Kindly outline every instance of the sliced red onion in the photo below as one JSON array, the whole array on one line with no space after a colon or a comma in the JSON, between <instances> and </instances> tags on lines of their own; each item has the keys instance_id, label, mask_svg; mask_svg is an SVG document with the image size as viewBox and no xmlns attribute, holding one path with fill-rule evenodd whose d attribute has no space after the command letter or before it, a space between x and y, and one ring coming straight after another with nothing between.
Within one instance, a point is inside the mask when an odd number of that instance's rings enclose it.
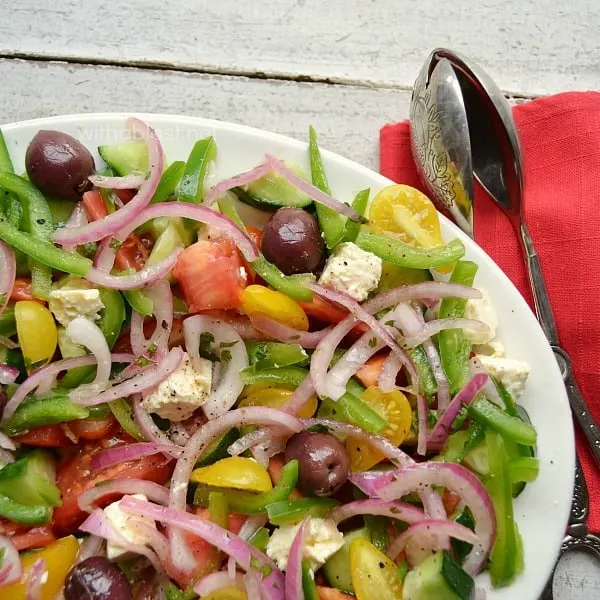
<instances>
[{"instance_id":1,"label":"sliced red onion","mask_svg":"<svg viewBox=\"0 0 600 600\"><path fill-rule=\"evenodd\" d=\"M93 266L99 270L107 273L110 272L113 266L116 255L116 249L112 247L113 240L111 237L107 237L98 242L93 262Z\"/></svg>"},{"instance_id":2,"label":"sliced red onion","mask_svg":"<svg viewBox=\"0 0 600 600\"><path fill-rule=\"evenodd\" d=\"M453 424L462 406L467 406L471 404L489 379L487 373L476 373L469 381L455 396L434 427L429 437L429 443L431 447L438 451L442 449L447 439Z\"/></svg>"},{"instance_id":3,"label":"sliced red onion","mask_svg":"<svg viewBox=\"0 0 600 600\"><path fill-rule=\"evenodd\" d=\"M272 560L237 535L207 520L180 510L165 507L126 496L120 502L121 510L153 519L164 525L179 528L199 536L220 550L233 557L246 572L255 571L262 576L262 584L268 600L284 600L284 576Z\"/></svg>"},{"instance_id":4,"label":"sliced red onion","mask_svg":"<svg viewBox=\"0 0 600 600\"><path fill-rule=\"evenodd\" d=\"M249 364L247 351L242 339L234 328L216 319L202 315L195 315L184 320L183 324L185 343L193 365L200 360L199 351L201 333L210 332L214 338L216 353L221 355L220 366L220 375L217 382L213 379L211 392L208 399L202 406L204 413L211 420L227 412L234 404L244 387L239 374ZM228 360L224 360L225 352L227 352Z\"/></svg>"},{"instance_id":5,"label":"sliced red onion","mask_svg":"<svg viewBox=\"0 0 600 600\"><path fill-rule=\"evenodd\" d=\"M346 216L355 221L361 221L362 217L353 209L348 205L341 202L326 194L316 187L303 179L286 166L284 162L269 154L265 154L266 163L276 172L294 186L315 201L328 207L338 213Z\"/></svg>"},{"instance_id":6,"label":"sliced red onion","mask_svg":"<svg viewBox=\"0 0 600 600\"><path fill-rule=\"evenodd\" d=\"M2 554L2 560L0 564L0 586L8 585L8 584L16 582L20 580L23 572L22 565L20 560L19 553L11 539L5 536L0 536L0 551Z\"/></svg>"},{"instance_id":7,"label":"sliced red onion","mask_svg":"<svg viewBox=\"0 0 600 600\"><path fill-rule=\"evenodd\" d=\"M404 345L410 348L415 347L421 344L426 340L437 334L441 331L449 329L464 329L472 332L485 333L489 333L489 326L480 320L463 318L444 318L427 322L421 330L414 335L405 337L403 341Z\"/></svg>"},{"instance_id":8,"label":"sliced red onion","mask_svg":"<svg viewBox=\"0 0 600 600\"><path fill-rule=\"evenodd\" d=\"M298 529L290 547L287 563L285 581L285 596L286 600L304 600L304 595L302 581L302 559L304 547L305 534L308 518L305 518Z\"/></svg>"},{"instance_id":9,"label":"sliced red onion","mask_svg":"<svg viewBox=\"0 0 600 600\"><path fill-rule=\"evenodd\" d=\"M134 173L132 173L125 176L104 176L96 174L93 175L88 178L95 187L107 189L116 189L121 190L126 189L131 190L140 188L145 182L147 178L146 175Z\"/></svg>"},{"instance_id":10,"label":"sliced red onion","mask_svg":"<svg viewBox=\"0 0 600 600\"><path fill-rule=\"evenodd\" d=\"M318 284L310 283L306 285L314 292L330 301L335 302L343 306L357 319L363 322L369 326L374 334L384 341L399 358L407 368L411 377L411 384L418 390L418 375L414 366L404 351L399 347L389 329L381 322L376 319L366 308L362 306L355 300L343 292L339 292Z\"/></svg>"},{"instance_id":11,"label":"sliced red onion","mask_svg":"<svg viewBox=\"0 0 600 600\"><path fill-rule=\"evenodd\" d=\"M251 324L250 318L244 315L238 316L232 316L232 314L223 310L211 310L204 313L208 316L214 317L224 322L233 327L244 340L252 340L259 341L273 339L267 334L260 331ZM183 316L189 316L186 312Z\"/></svg>"},{"instance_id":12,"label":"sliced red onion","mask_svg":"<svg viewBox=\"0 0 600 600\"><path fill-rule=\"evenodd\" d=\"M54 377L63 371L77 368L83 366L95 365L97 361L95 357L91 355L76 357L53 362L37 370L31 375L18 387L13 396L9 401L6 406L3 413L2 422L7 422L24 399L48 378ZM124 353L116 353L111 355L111 363L131 363L134 359L133 355Z\"/></svg>"},{"instance_id":13,"label":"sliced red onion","mask_svg":"<svg viewBox=\"0 0 600 600\"><path fill-rule=\"evenodd\" d=\"M137 356L142 356L145 352L148 346L148 341L145 337L144 332L144 316L135 310L132 310L130 324L130 342L133 353Z\"/></svg>"},{"instance_id":14,"label":"sliced red onion","mask_svg":"<svg viewBox=\"0 0 600 600\"><path fill-rule=\"evenodd\" d=\"M77 556L76 562L78 563L83 561L90 557L95 556L104 555L103 548L104 540L98 536L94 535L88 535L86 539L81 544Z\"/></svg>"},{"instance_id":15,"label":"sliced red onion","mask_svg":"<svg viewBox=\"0 0 600 600\"><path fill-rule=\"evenodd\" d=\"M275 427L273 428L264 428L256 429L244 435L230 445L227 450L229 455L236 456L242 453L256 445L271 441L279 430L279 429Z\"/></svg>"},{"instance_id":16,"label":"sliced red onion","mask_svg":"<svg viewBox=\"0 0 600 600\"><path fill-rule=\"evenodd\" d=\"M431 486L440 486L446 488L460 496L461 500L471 509L475 522L475 531L477 538L470 553L466 558L463 567L470 575L476 575L481 569L490 551L494 541L496 528L496 519L494 509L490 498L485 488L478 478L467 469L457 464L438 462L426 462L401 468L395 471L385 472L378 477L371 481L372 488L379 497L386 500L400 498L409 493L422 489L424 485Z\"/></svg>"},{"instance_id":17,"label":"sliced red onion","mask_svg":"<svg viewBox=\"0 0 600 600\"><path fill-rule=\"evenodd\" d=\"M469 374L472 376L481 373L488 375L488 378L481 391L492 402L503 409L506 408L504 401L500 395L492 379L489 375L487 370L476 356L475 356L469 360Z\"/></svg>"},{"instance_id":18,"label":"sliced red onion","mask_svg":"<svg viewBox=\"0 0 600 600\"><path fill-rule=\"evenodd\" d=\"M378 386L383 393L391 393L396 387L396 379L403 365L399 358L391 352L384 361L383 366L378 379Z\"/></svg>"},{"instance_id":19,"label":"sliced red onion","mask_svg":"<svg viewBox=\"0 0 600 600\"><path fill-rule=\"evenodd\" d=\"M149 171L148 176L134 198L126 205L103 219L95 221L78 228L64 228L57 230L54 236L54 241L59 244L66 245L82 244L99 240L113 235L128 225L149 203L157 187L163 172L163 151L159 140L154 131L141 121L131 117L126 124L133 134L141 136L148 146L149 164Z\"/></svg>"},{"instance_id":20,"label":"sliced red onion","mask_svg":"<svg viewBox=\"0 0 600 600\"><path fill-rule=\"evenodd\" d=\"M168 504L169 494L168 489L163 486L148 480L119 478L106 481L100 484L86 490L79 495L77 500L79 508L84 511L91 513L97 508L94 503L109 495L111 496L117 494L125 495L142 494L148 498L148 500L164 505Z\"/></svg>"},{"instance_id":21,"label":"sliced red onion","mask_svg":"<svg viewBox=\"0 0 600 600\"><path fill-rule=\"evenodd\" d=\"M14 456L8 451L2 448L0 448L0 465L2 466L13 463L15 460Z\"/></svg>"},{"instance_id":22,"label":"sliced red onion","mask_svg":"<svg viewBox=\"0 0 600 600\"><path fill-rule=\"evenodd\" d=\"M0 431L0 448L12 451L16 451L16 446L14 442L4 433Z\"/></svg>"},{"instance_id":23,"label":"sliced red onion","mask_svg":"<svg viewBox=\"0 0 600 600\"><path fill-rule=\"evenodd\" d=\"M78 202L76 205L69 218L64 225L65 229L70 229L82 227L88 223L88 219L87 214L82 202ZM63 245L63 249L68 252L73 253L77 251L77 245Z\"/></svg>"},{"instance_id":24,"label":"sliced red onion","mask_svg":"<svg viewBox=\"0 0 600 600\"><path fill-rule=\"evenodd\" d=\"M141 270L128 275L112 275L101 270L95 267L91 268L86 275L87 280L97 285L108 288L120 290L129 290L139 288L154 282L164 277L172 270L176 263L179 255L184 250L177 248L166 258L150 266L147 265Z\"/></svg>"},{"instance_id":25,"label":"sliced red onion","mask_svg":"<svg viewBox=\"0 0 600 600\"><path fill-rule=\"evenodd\" d=\"M8 337L1 335L0 336L0 346L4 346L8 349L17 349L21 346L16 342L15 342Z\"/></svg>"},{"instance_id":26,"label":"sliced red onion","mask_svg":"<svg viewBox=\"0 0 600 600\"><path fill-rule=\"evenodd\" d=\"M181 348L177 347L170 350L166 357L160 363L146 367L143 371L127 380L112 387L103 392L89 398L77 400L78 403L84 406L93 406L114 400L120 398L124 398L134 394L138 394L154 388L171 375L178 369L182 360L184 353Z\"/></svg>"},{"instance_id":27,"label":"sliced red onion","mask_svg":"<svg viewBox=\"0 0 600 600\"><path fill-rule=\"evenodd\" d=\"M314 394L315 390L310 374L305 377L305 378L281 407L283 411L296 416Z\"/></svg>"},{"instance_id":28,"label":"sliced red onion","mask_svg":"<svg viewBox=\"0 0 600 600\"><path fill-rule=\"evenodd\" d=\"M417 453L422 456L427 455L428 445L427 435L428 431L428 426L427 403L425 398L422 394L418 394L416 399L418 423L417 446Z\"/></svg>"},{"instance_id":29,"label":"sliced red onion","mask_svg":"<svg viewBox=\"0 0 600 600\"><path fill-rule=\"evenodd\" d=\"M14 252L10 246L1 240L0 241L0 315L1 315L10 297L13 288L16 275L16 261Z\"/></svg>"},{"instance_id":30,"label":"sliced red onion","mask_svg":"<svg viewBox=\"0 0 600 600\"><path fill-rule=\"evenodd\" d=\"M426 519L426 517L423 511L407 503L390 501L385 501L378 499L363 499L341 505L332 510L329 516L337 525L342 521L355 516L362 515L378 515L405 522L410 524L417 523Z\"/></svg>"},{"instance_id":31,"label":"sliced red onion","mask_svg":"<svg viewBox=\"0 0 600 600\"><path fill-rule=\"evenodd\" d=\"M303 423L298 419L282 411L270 408L257 406L231 410L213 420L208 422L191 437L184 449L184 453L177 461L171 481L170 498L169 503L170 507L185 511L188 483L192 472L199 457L206 448L215 438L233 427L239 427L243 425L272 425L289 429L293 434L303 430ZM175 530L171 532L171 549L173 561L185 571L190 564L191 556L179 531Z\"/></svg>"},{"instance_id":32,"label":"sliced red onion","mask_svg":"<svg viewBox=\"0 0 600 600\"><path fill-rule=\"evenodd\" d=\"M145 438L150 442L157 444L168 445L172 445L172 441L166 433L160 430L148 412L143 408L141 399L139 395L136 395L132 400L133 411L136 420Z\"/></svg>"},{"instance_id":33,"label":"sliced red onion","mask_svg":"<svg viewBox=\"0 0 600 600\"><path fill-rule=\"evenodd\" d=\"M146 349L155 347L156 349L151 357L159 360L168 352L168 344L172 329L173 323L173 296L170 284L167 280L161 280L156 282L145 290L145 294L153 303L153 313L156 320L156 328L147 343Z\"/></svg>"},{"instance_id":34,"label":"sliced red onion","mask_svg":"<svg viewBox=\"0 0 600 600\"><path fill-rule=\"evenodd\" d=\"M96 394L105 389L108 383L110 375L112 363L110 349L103 333L98 326L89 320L83 317L78 317L69 323L66 329L66 333L74 343L84 346L96 357L97 363L97 367L95 379L92 383L81 385L69 394L71 399L78 398L83 398L87 396Z\"/></svg>"},{"instance_id":35,"label":"sliced red onion","mask_svg":"<svg viewBox=\"0 0 600 600\"><path fill-rule=\"evenodd\" d=\"M169 202L156 204L148 207L142 211L129 223L115 234L113 235L114 239L122 243L136 229L150 220L161 217L181 217L191 219L222 230L236 245L249 263L259 258L259 252L254 243L247 234L235 225L229 218L214 210L205 206L188 203ZM104 250L105 255L100 258L104 266L109 265L111 269L117 252L113 244L109 244Z\"/></svg>"},{"instance_id":36,"label":"sliced red onion","mask_svg":"<svg viewBox=\"0 0 600 600\"><path fill-rule=\"evenodd\" d=\"M301 331L290 327L266 316L262 314L258 313L249 317L252 324L257 330L264 333L268 336L281 342L290 344L295 343L304 348L316 348L319 342L331 331L332 327L330 326L318 331L312 332Z\"/></svg>"},{"instance_id":37,"label":"sliced red onion","mask_svg":"<svg viewBox=\"0 0 600 600\"><path fill-rule=\"evenodd\" d=\"M113 447L107 449L94 455L91 464L92 468L100 470L125 462L136 460L143 457L163 453L175 458L181 456L183 449L175 444L158 444L147 442L141 442Z\"/></svg>"},{"instance_id":38,"label":"sliced red onion","mask_svg":"<svg viewBox=\"0 0 600 600\"><path fill-rule=\"evenodd\" d=\"M253 515L247 518L242 525L238 533L241 538L248 541L253 534L266 524L267 520L267 516L264 514L260 514L256 515ZM229 557L227 565L227 571L231 579L236 577L236 568L237 566L235 560L231 557Z\"/></svg>"},{"instance_id":39,"label":"sliced red onion","mask_svg":"<svg viewBox=\"0 0 600 600\"><path fill-rule=\"evenodd\" d=\"M158 572L162 572L162 566L158 557L154 551L144 545L134 544L130 542L120 533L116 530L102 509L97 509L78 527L81 531L98 536L120 546L130 552L144 556L147 558ZM119 503L119 509L126 510L123 506L124 502L132 497L126 495ZM139 500L131 499L136 502L140 502Z\"/></svg>"},{"instance_id":40,"label":"sliced red onion","mask_svg":"<svg viewBox=\"0 0 600 600\"><path fill-rule=\"evenodd\" d=\"M431 550L436 551L442 549L439 544L439 538L444 539L448 537L474 544L478 543L478 537L472 530L454 521L448 520L438 520L429 519L413 524L396 538L389 547L386 552L392 560L396 559L399 553L405 549L409 540L414 540L421 549L426 551ZM419 562L409 561L413 567Z\"/></svg>"},{"instance_id":41,"label":"sliced red onion","mask_svg":"<svg viewBox=\"0 0 600 600\"><path fill-rule=\"evenodd\" d=\"M271 167L267 164L262 164L248 171L241 173L219 183L211 188L204 201L203 204L207 206L212 206L216 200L217 200L228 191L236 187L245 186L263 177L271 172Z\"/></svg>"},{"instance_id":42,"label":"sliced red onion","mask_svg":"<svg viewBox=\"0 0 600 600\"><path fill-rule=\"evenodd\" d=\"M47 565L45 558L38 558L34 563L29 573L26 594L26 600L41 600L42 596L42 587L47 580L48 576Z\"/></svg>"},{"instance_id":43,"label":"sliced red onion","mask_svg":"<svg viewBox=\"0 0 600 600\"><path fill-rule=\"evenodd\" d=\"M8 385L12 383L16 380L20 373L19 369L10 366L0 362L0 384L4 385Z\"/></svg>"},{"instance_id":44,"label":"sliced red onion","mask_svg":"<svg viewBox=\"0 0 600 600\"><path fill-rule=\"evenodd\" d=\"M195 593L202 597L207 596L213 592L227 588L235 588L244 591L246 590L242 573L236 574L232 577L227 571L217 571L206 576L201 579L195 584L194 589Z\"/></svg>"}]
</instances>

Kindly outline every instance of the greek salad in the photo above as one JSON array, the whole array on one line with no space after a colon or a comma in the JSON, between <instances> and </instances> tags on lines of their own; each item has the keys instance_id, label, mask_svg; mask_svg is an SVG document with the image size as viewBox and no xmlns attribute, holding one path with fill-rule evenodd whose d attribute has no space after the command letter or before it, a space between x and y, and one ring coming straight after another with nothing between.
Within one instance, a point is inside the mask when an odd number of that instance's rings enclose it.
<instances>
[{"instance_id":1,"label":"greek salad","mask_svg":"<svg viewBox=\"0 0 600 600\"><path fill-rule=\"evenodd\" d=\"M306 171L267 153L257 167L219 182L214 175L219 153L213 136L196 141L187 160L167 162L158 135L143 121L131 117L125 124L132 141L98 147L99 160L79 141L60 131L40 130L28 144L24 172L17 172L0 133L0 600L260 599L277 600L467 600L486 597L475 576L488 570L493 587L510 586L524 569L523 546L512 502L537 475L536 431L519 403L530 369L527 363L509 359L495 336L499 323L488 293L477 287L477 264L466 259L460 239L443 240L437 210L423 193L406 185L391 185L372 195L369 189L357 190L354 198L335 198L311 127Z\"/></svg>"}]
</instances>

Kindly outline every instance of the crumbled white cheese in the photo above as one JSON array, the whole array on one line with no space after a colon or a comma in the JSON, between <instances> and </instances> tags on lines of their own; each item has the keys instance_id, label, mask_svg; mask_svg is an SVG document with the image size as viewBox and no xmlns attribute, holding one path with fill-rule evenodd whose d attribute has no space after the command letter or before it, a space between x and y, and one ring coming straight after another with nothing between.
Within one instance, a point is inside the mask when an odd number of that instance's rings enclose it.
<instances>
[{"instance_id":1,"label":"crumbled white cheese","mask_svg":"<svg viewBox=\"0 0 600 600\"><path fill-rule=\"evenodd\" d=\"M505 349L502 343L493 340L484 344L477 344L472 347L474 353L478 355L483 355L496 358L502 358L506 356Z\"/></svg>"},{"instance_id":2,"label":"crumbled white cheese","mask_svg":"<svg viewBox=\"0 0 600 600\"><path fill-rule=\"evenodd\" d=\"M205 403L210 394L212 378L212 362L201 357L192 364L189 354L185 352L180 367L158 386L154 392L144 398L142 405L148 412L157 414L161 417L176 422L181 422L191 417L195 410Z\"/></svg>"},{"instance_id":3,"label":"crumbled white cheese","mask_svg":"<svg viewBox=\"0 0 600 600\"><path fill-rule=\"evenodd\" d=\"M141 516L128 513L121 510L120 505L120 500L107 506L104 510L105 514L115 531L132 544L144 546L150 544L152 540L152 534L148 532L148 528L157 529L154 520ZM108 560L114 560L128 553L127 549L109 540L106 547L107 555ZM135 494L131 497L141 500L147 501L147 497L142 494Z\"/></svg>"},{"instance_id":4,"label":"crumbled white cheese","mask_svg":"<svg viewBox=\"0 0 600 600\"><path fill-rule=\"evenodd\" d=\"M336 524L330 519L310 518L305 531L305 540L303 554L303 558L307 559L315 570L323 564L344 545L343 535L337 528ZM266 549L266 554L277 563L278 567L282 570L286 569L290 548L301 524L286 526L282 526L276 529L272 534Z\"/></svg>"},{"instance_id":5,"label":"crumbled white cheese","mask_svg":"<svg viewBox=\"0 0 600 600\"><path fill-rule=\"evenodd\" d=\"M507 358L503 358L483 355L477 355L482 364L490 374L500 381L516 402L523 393L527 379L531 371L530 365L525 362Z\"/></svg>"},{"instance_id":6,"label":"crumbled white cheese","mask_svg":"<svg viewBox=\"0 0 600 600\"><path fill-rule=\"evenodd\" d=\"M484 322L488 327L489 331L473 331L465 330L465 335L473 344L485 344L491 341L495 337L498 324L498 319L490 297L487 291L482 288L476 288L482 293L482 298L468 300L466 304L464 317L470 319L474 319Z\"/></svg>"},{"instance_id":7,"label":"crumbled white cheese","mask_svg":"<svg viewBox=\"0 0 600 600\"><path fill-rule=\"evenodd\" d=\"M63 288L50 291L48 306L58 322L65 327L69 325L71 321L78 317L84 317L92 321L99 320L99 313L104 307L99 290L94 288L86 289L76 289Z\"/></svg>"},{"instance_id":8,"label":"crumbled white cheese","mask_svg":"<svg viewBox=\"0 0 600 600\"><path fill-rule=\"evenodd\" d=\"M382 274L382 260L374 254L364 251L354 243L348 242L337 245L327 260L322 274L319 280L320 284L329 286L339 291L344 292L359 301L365 300L370 292L377 288Z\"/></svg>"}]
</instances>

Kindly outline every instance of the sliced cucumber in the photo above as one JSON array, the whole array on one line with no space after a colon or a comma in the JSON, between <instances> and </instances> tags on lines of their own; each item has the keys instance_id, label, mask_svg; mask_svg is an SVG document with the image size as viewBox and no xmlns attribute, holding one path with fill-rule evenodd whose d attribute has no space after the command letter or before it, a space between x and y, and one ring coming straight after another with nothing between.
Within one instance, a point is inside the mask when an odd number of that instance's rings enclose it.
<instances>
[{"instance_id":1,"label":"sliced cucumber","mask_svg":"<svg viewBox=\"0 0 600 600\"><path fill-rule=\"evenodd\" d=\"M145 174L149 171L149 158L146 144L142 141L134 141L119 144L99 146L98 151L101 157L116 174L120 176L124 176L132 173Z\"/></svg>"},{"instance_id":2,"label":"sliced cucumber","mask_svg":"<svg viewBox=\"0 0 600 600\"><path fill-rule=\"evenodd\" d=\"M239 430L236 428L232 428L211 442L204 452L199 458L195 465L196 468L212 464L219 460L229 456L227 449L232 444L239 438Z\"/></svg>"},{"instance_id":3,"label":"sliced cucumber","mask_svg":"<svg viewBox=\"0 0 600 600\"><path fill-rule=\"evenodd\" d=\"M312 204L312 199L301 191L295 187L284 178L275 173L271 173L251 183L244 188L234 188L233 191L239 200L245 203L263 210L274 211L282 207L293 207L302 208ZM305 180L306 176L301 170L293 166L289 166L293 171Z\"/></svg>"},{"instance_id":4,"label":"sliced cucumber","mask_svg":"<svg viewBox=\"0 0 600 600\"><path fill-rule=\"evenodd\" d=\"M404 581L402 600L473 600L475 588L473 578L461 568L447 551L441 551L429 557L408 573Z\"/></svg>"},{"instance_id":5,"label":"sliced cucumber","mask_svg":"<svg viewBox=\"0 0 600 600\"><path fill-rule=\"evenodd\" d=\"M250 363L256 369L274 368L285 367L293 365L302 366L307 366L309 358L308 355L300 345L275 342L258 342L250 341L246 343L249 357Z\"/></svg>"},{"instance_id":6,"label":"sliced cucumber","mask_svg":"<svg viewBox=\"0 0 600 600\"><path fill-rule=\"evenodd\" d=\"M350 565L350 546L353 540L360 538L370 541L370 536L368 528L364 527L344 534L344 546L329 558L322 568L324 574L330 585L346 593L354 593Z\"/></svg>"}]
</instances>

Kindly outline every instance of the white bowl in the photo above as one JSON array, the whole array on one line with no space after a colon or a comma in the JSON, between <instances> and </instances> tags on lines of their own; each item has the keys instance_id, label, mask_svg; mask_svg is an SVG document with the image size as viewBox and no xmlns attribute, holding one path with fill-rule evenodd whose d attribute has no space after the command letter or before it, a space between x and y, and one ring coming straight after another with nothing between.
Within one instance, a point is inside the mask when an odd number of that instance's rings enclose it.
<instances>
[{"instance_id":1,"label":"white bowl","mask_svg":"<svg viewBox=\"0 0 600 600\"><path fill-rule=\"evenodd\" d=\"M532 370L525 393L520 401L527 410L538 432L539 477L515 500L515 514L524 540L525 570L509 588L492 590L487 574L480 576L477 583L486 589L488 600L537 600L553 568L568 519L574 476L574 440L571 416L564 386L552 352L541 329L527 304L508 278L485 252L446 218L440 217L445 239L460 238L466 247L466 256L480 266L475 284L485 287L491 296L499 318L498 339L506 346L507 356L529 362ZM264 153L269 152L281 158L292 160L308 169L307 142L243 126L205 119L164 115L142 114L138 116L154 127L163 144L168 161L185 160L194 142L201 137L213 135L217 143L216 178L222 179L250 168L261 162ZM67 132L79 139L99 158L95 150L98 145L115 143L124 139L123 127L127 114L94 114L46 118L2 126L17 172L24 170L24 157L28 143L39 129L55 129ZM370 186L372 193L391 183L388 179L349 160L329 152L322 152L333 196L347 201L358 191Z\"/></svg>"}]
</instances>

